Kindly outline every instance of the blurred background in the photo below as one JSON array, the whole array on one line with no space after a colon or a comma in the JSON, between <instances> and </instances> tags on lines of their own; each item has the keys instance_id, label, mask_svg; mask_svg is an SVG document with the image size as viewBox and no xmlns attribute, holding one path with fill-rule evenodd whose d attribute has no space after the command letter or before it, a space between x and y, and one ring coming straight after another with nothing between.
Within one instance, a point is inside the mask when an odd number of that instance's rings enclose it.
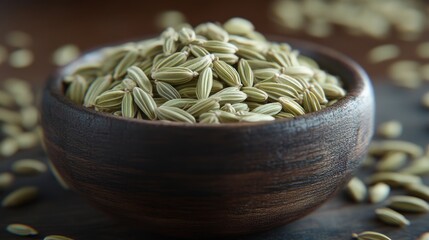
<instances>
[{"instance_id":1,"label":"blurred background","mask_svg":"<svg viewBox=\"0 0 429 240\"><path fill-rule=\"evenodd\" d=\"M150 1L49 1L1 0L0 5L0 45L6 48L7 53L0 62L0 80L10 77L17 77L41 84L56 67L52 62L52 55L56 49L66 44L75 44L82 52L103 45L135 39L159 33L163 24L158 23L162 12L173 10L183 13L185 20L194 26L205 21L225 22L229 18L238 16L248 19L254 23L256 30L266 34L285 35L317 42L337 49L349 55L363 65L375 78L381 76L380 70L386 68L386 64L382 63L376 66L367 63L366 53L373 47L387 43L397 44L401 50L401 57L416 59L415 48L417 43L428 39L427 27L428 23L428 9L424 1L410 0L331 0L327 1L317 0L296 1L292 0L264 1L231 1L227 0L207 1L194 1L190 0L172 1L162 0ZM31 39L21 47L31 50L35 60L27 66L17 69L7 64L7 57L17 48L8 44L7 36L16 31L25 32Z\"/></svg>"},{"instance_id":2,"label":"blurred background","mask_svg":"<svg viewBox=\"0 0 429 240\"><path fill-rule=\"evenodd\" d=\"M58 67L69 62L84 52L106 45L157 35L168 25L176 26L187 22L194 26L209 21L222 23L232 17L243 17L253 22L257 31L267 35L281 35L318 43L336 49L360 63L369 74L375 86L377 102L377 123L398 119L404 129L400 139L412 141L423 148L429 143L428 132L429 128L427 109L422 108L421 99L426 92L427 98L424 106L429 107L429 50L429 1L419 0L276 0L272 1L220 0L176 0L135 1L125 0L116 1L16 0L0 0L0 128L0 173L11 171L14 161L24 158L37 158L46 164L46 157L37 138L41 132L37 122L36 99L46 80ZM14 210L0 208L0 229L12 222L24 222L36 226L43 233L55 232L63 233L78 239L125 239L138 239L140 232L112 222L71 192L65 191L55 182L51 173L32 178L18 178L1 196L17 187L31 184L41 187L40 202ZM248 239L348 239L352 231L375 229L390 233L397 239L413 239L427 229L428 216L413 219L412 231L394 231L375 221L369 205L354 205L339 196L308 217L279 230ZM0 230L0 239L16 239L10 235ZM17 121L22 121L16 126L8 126L16 124L1 124ZM46 171L46 166L39 168L40 172ZM37 94L32 97L31 90Z\"/></svg>"}]
</instances>

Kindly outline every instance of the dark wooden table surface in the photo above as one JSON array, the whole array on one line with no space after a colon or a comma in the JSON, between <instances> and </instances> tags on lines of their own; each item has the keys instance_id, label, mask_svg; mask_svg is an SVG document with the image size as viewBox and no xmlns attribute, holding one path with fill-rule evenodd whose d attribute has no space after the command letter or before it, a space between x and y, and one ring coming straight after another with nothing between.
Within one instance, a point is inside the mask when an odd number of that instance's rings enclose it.
<instances>
[{"instance_id":1,"label":"dark wooden table surface","mask_svg":"<svg viewBox=\"0 0 429 240\"><path fill-rule=\"evenodd\" d=\"M90 49L102 44L137 38L158 32L153 22L156 15L163 10L176 9L185 13L192 24L204 21L224 21L230 17L241 16L252 20L260 31L271 34L283 34L267 19L267 3L263 1L209 1L203 4L199 1L168 1L160 0L150 4L145 1L105 1L101 2L57 1L4 0L0 2L0 45L5 45L4 36L12 30L21 30L30 34L34 40L29 48L35 53L35 63L25 69L14 69L6 63L0 64L0 81L14 76L31 82L37 88L41 88L46 78L56 68L51 62L52 51L63 44L74 43L84 50ZM116 223L94 208L72 192L64 190L59 186L51 174L47 173L36 177L19 177L13 188L23 185L35 185L41 187L41 195L36 203L14 209L0 208L0 239L25 239L8 234L4 229L7 224L16 222L29 224L37 228L42 236L52 234L62 234L78 239L162 239L159 237L145 234L137 229ZM400 139L410 140L424 146L429 143L429 113L419 106L420 98L424 92L429 90L429 83L416 90L406 90L393 86L386 75L386 68L390 62L374 65L369 64L366 60L366 53L371 47L385 43L395 43L401 47L403 59L417 59L415 52L416 43L429 39L427 32L419 41L409 42L401 41L393 37L381 40L376 40L364 37L352 37L338 30L334 36L322 39L313 38L301 33L288 34L300 38L321 43L343 52L358 61L369 73L374 83L377 102L377 122L393 119L397 119L404 123L404 133ZM373 212L376 205L351 203L341 193L315 212L300 220L269 232L235 239L350 239L351 233L367 230L375 230L385 233L395 239L415 239L423 232L429 231L429 215L407 215L412 222L411 226L402 229L383 225L375 220ZM0 161L0 172L7 171L14 160L28 157L41 159L47 161L42 149L32 149ZM358 174L363 176L368 174L362 169ZM26 239L41 239L41 236ZM6 194L0 192L0 198ZM429 177L424 180L429 184Z\"/></svg>"}]
</instances>

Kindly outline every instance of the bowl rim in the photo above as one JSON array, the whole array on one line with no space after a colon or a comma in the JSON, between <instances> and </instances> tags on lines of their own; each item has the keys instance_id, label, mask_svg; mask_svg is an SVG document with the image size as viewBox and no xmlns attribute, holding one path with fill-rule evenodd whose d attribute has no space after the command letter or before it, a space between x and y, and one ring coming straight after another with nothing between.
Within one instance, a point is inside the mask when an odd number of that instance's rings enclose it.
<instances>
[{"instance_id":1,"label":"bowl rim","mask_svg":"<svg viewBox=\"0 0 429 240\"><path fill-rule=\"evenodd\" d=\"M267 126L281 123L303 121L325 115L331 113L337 109L346 107L367 89L371 89L370 80L367 74L359 64L344 54L338 51L320 44L297 38L292 38L287 36L275 35L267 35L267 40L274 42L283 42L291 45L293 49L300 51L304 50L307 52L326 57L340 64L338 65L345 68L351 73L353 77L344 83L349 87L345 96L333 105L315 112L308 113L292 118L288 118L276 119L272 121L246 122L240 122L216 124L202 123L188 123L167 121L126 118L107 113L97 111L94 109L85 107L77 104L68 99L62 91L63 85L61 81L65 71L70 65L79 63L86 55L95 54L105 47L111 47L130 42L136 42L147 39L153 38L153 34L148 36L140 39L121 43L109 44L83 52L79 57L72 62L59 68L49 76L45 86L45 91L49 92L53 98L62 104L83 114L89 114L95 117L107 118L116 121L121 121L124 123L131 123L140 125L149 125L162 127L203 128L246 128L254 126Z\"/></svg>"}]
</instances>

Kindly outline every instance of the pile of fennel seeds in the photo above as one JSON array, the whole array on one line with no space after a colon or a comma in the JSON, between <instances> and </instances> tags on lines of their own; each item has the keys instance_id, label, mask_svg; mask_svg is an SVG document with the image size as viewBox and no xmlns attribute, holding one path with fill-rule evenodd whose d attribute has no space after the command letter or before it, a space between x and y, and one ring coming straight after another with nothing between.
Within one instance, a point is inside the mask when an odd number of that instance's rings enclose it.
<instances>
[{"instance_id":1,"label":"pile of fennel seeds","mask_svg":"<svg viewBox=\"0 0 429 240\"><path fill-rule=\"evenodd\" d=\"M242 18L232 18L223 25L212 23L203 23L194 28L186 27L179 29L167 28L159 37L102 49L101 61L82 64L63 79L66 86L66 96L74 102L99 111L130 118L196 123L214 123L269 121L278 118L291 118L320 110L333 104L347 94L339 79L322 70L315 61L302 55L285 43L275 43L267 41L262 34L255 31L252 23Z\"/></svg>"}]
</instances>

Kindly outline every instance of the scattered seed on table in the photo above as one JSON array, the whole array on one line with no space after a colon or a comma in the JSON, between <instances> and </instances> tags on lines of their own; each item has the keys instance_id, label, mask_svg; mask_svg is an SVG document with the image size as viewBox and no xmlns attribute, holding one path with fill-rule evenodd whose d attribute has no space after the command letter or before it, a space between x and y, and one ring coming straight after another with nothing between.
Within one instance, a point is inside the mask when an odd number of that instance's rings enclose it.
<instances>
[{"instance_id":1,"label":"scattered seed on table","mask_svg":"<svg viewBox=\"0 0 429 240\"><path fill-rule=\"evenodd\" d=\"M409 220L405 218L405 216L400 213L389 208L379 208L375 210L376 215L378 218L378 219L387 224L401 227L405 226L410 225L410 221Z\"/></svg>"},{"instance_id":2,"label":"scattered seed on table","mask_svg":"<svg viewBox=\"0 0 429 240\"><path fill-rule=\"evenodd\" d=\"M371 63L378 63L389 60L393 59L399 56L400 52L400 51L399 47L393 44L384 44L386 45L382 45L375 47L368 52L368 58Z\"/></svg>"},{"instance_id":3,"label":"scattered seed on table","mask_svg":"<svg viewBox=\"0 0 429 240\"><path fill-rule=\"evenodd\" d=\"M76 45L72 44L66 44L56 49L52 56L52 61L55 65L59 66L63 66L69 63L74 60L79 56L80 52L79 48Z\"/></svg>"},{"instance_id":4,"label":"scattered seed on table","mask_svg":"<svg viewBox=\"0 0 429 240\"><path fill-rule=\"evenodd\" d=\"M417 240L429 240L429 232L424 232L426 233L421 234L418 238Z\"/></svg>"},{"instance_id":5,"label":"scattered seed on table","mask_svg":"<svg viewBox=\"0 0 429 240\"><path fill-rule=\"evenodd\" d=\"M422 156L423 154L423 148L420 146L412 142L400 140L382 140L380 141L372 141L369 150L369 154L373 155L378 156L382 155L388 152L396 151L403 152L407 153L410 157L414 159Z\"/></svg>"},{"instance_id":6,"label":"scattered seed on table","mask_svg":"<svg viewBox=\"0 0 429 240\"><path fill-rule=\"evenodd\" d=\"M316 62L308 57L303 56L286 43L279 44L268 41L261 33L255 32L252 23L243 19L233 19L225 24L229 29L223 29L219 23L202 23L193 29L192 26L176 29L169 27L159 37L115 47L121 49L132 48L117 59L105 53L91 69L104 75L113 75L114 82L109 84L94 97L93 87L98 85L105 79L99 78L94 80L93 75L78 74L76 70L64 77L66 96L78 103L82 103L90 108L93 104L87 104L89 98L95 99L95 110L106 112L117 116L135 118L147 118L151 120L178 121L181 109L174 109L175 117L167 118L167 108L172 108L178 101L163 103L181 98L192 99L203 99L219 97L219 101L211 107L203 108L204 113L220 108L225 104L244 103L247 107L247 111L231 111L231 107L226 113L219 113L223 116L235 113L234 121L266 121L295 116L320 110L331 105L336 100L343 98L348 93L342 88L340 79L321 69ZM276 103L281 100L284 113L272 112L255 114L250 111L261 105ZM206 122L223 123L224 117L218 117L208 114L201 118ZM198 122L202 113L191 111L196 119L189 122ZM105 61L114 63L109 68L101 67ZM148 104L146 100L150 101L151 111L146 111ZM246 32L246 34L230 34L228 32ZM138 112L134 112L134 103L139 107ZM190 105L185 111L196 110ZM312 81L314 74L317 74L316 82ZM150 86L150 91L145 90L145 85ZM133 90L133 96L125 93ZM238 61L239 57L250 59ZM252 67L257 67L254 73ZM324 82L319 85L317 81Z\"/></svg>"},{"instance_id":7,"label":"scattered seed on table","mask_svg":"<svg viewBox=\"0 0 429 240\"><path fill-rule=\"evenodd\" d=\"M429 63L423 65L421 65L419 69L420 75L421 78L426 81L429 81Z\"/></svg>"},{"instance_id":8,"label":"scattered seed on table","mask_svg":"<svg viewBox=\"0 0 429 240\"><path fill-rule=\"evenodd\" d=\"M427 201L429 201L429 186L428 186L421 184L411 184L406 186L406 191L411 195L416 196Z\"/></svg>"},{"instance_id":9,"label":"scattered seed on table","mask_svg":"<svg viewBox=\"0 0 429 240\"><path fill-rule=\"evenodd\" d=\"M421 177L407 174L392 172L379 172L381 173L376 173L372 175L368 178L368 183L373 184L381 182L388 184L389 186L396 187L402 187L411 184L419 184L423 183Z\"/></svg>"},{"instance_id":10,"label":"scattered seed on table","mask_svg":"<svg viewBox=\"0 0 429 240\"><path fill-rule=\"evenodd\" d=\"M245 19L237 17L229 19L227 22L226 21L223 25L224 28L228 33L238 35L244 35L250 33L254 31L254 26L251 22L246 19Z\"/></svg>"},{"instance_id":11,"label":"scattered seed on table","mask_svg":"<svg viewBox=\"0 0 429 240\"><path fill-rule=\"evenodd\" d=\"M369 199L371 203L378 203L383 201L389 196L390 190L390 186L384 183L380 182L370 187L368 191Z\"/></svg>"},{"instance_id":12,"label":"scattered seed on table","mask_svg":"<svg viewBox=\"0 0 429 240\"><path fill-rule=\"evenodd\" d=\"M429 58L429 42L423 42L419 44L418 44L416 48L416 54L421 58Z\"/></svg>"},{"instance_id":13,"label":"scattered seed on table","mask_svg":"<svg viewBox=\"0 0 429 240\"><path fill-rule=\"evenodd\" d=\"M22 122L21 123L22 126L27 129L31 129L35 127L38 123L39 117L39 113L38 109L34 106L30 106L23 108L20 110Z\"/></svg>"},{"instance_id":14,"label":"scattered seed on table","mask_svg":"<svg viewBox=\"0 0 429 240\"><path fill-rule=\"evenodd\" d=\"M39 136L37 131L32 131L30 132L26 132L17 134L13 137L17 144L18 144L18 148L21 150L28 149L32 148L36 146L40 143L40 136Z\"/></svg>"},{"instance_id":15,"label":"scattered seed on table","mask_svg":"<svg viewBox=\"0 0 429 240\"><path fill-rule=\"evenodd\" d=\"M64 180L56 168L49 159L48 162L49 169L51 170L51 171L53 175L57 181L61 186L62 188L67 190L70 189L70 188Z\"/></svg>"},{"instance_id":16,"label":"scattered seed on table","mask_svg":"<svg viewBox=\"0 0 429 240\"><path fill-rule=\"evenodd\" d=\"M26 49L19 49L21 50L17 50L11 53L9 57L9 63L12 67L19 68L24 68L30 66L33 62L34 58L33 54L30 50Z\"/></svg>"},{"instance_id":17,"label":"scattered seed on table","mask_svg":"<svg viewBox=\"0 0 429 240\"><path fill-rule=\"evenodd\" d=\"M402 132L402 123L396 120L392 120L390 121L384 122L379 125L377 129L377 132L379 136L386 138L396 138L400 136Z\"/></svg>"},{"instance_id":18,"label":"scattered seed on table","mask_svg":"<svg viewBox=\"0 0 429 240\"><path fill-rule=\"evenodd\" d=\"M407 155L403 152L396 152L392 151L385 154L383 156L378 162L376 165L376 170L388 172L389 171L394 171L398 170L404 166L406 164L407 160Z\"/></svg>"},{"instance_id":19,"label":"scattered seed on table","mask_svg":"<svg viewBox=\"0 0 429 240\"><path fill-rule=\"evenodd\" d=\"M410 164L404 168L399 171L401 173L413 175L425 175L429 173L429 157L425 156L423 156L423 157L412 160Z\"/></svg>"},{"instance_id":20,"label":"scattered seed on table","mask_svg":"<svg viewBox=\"0 0 429 240\"><path fill-rule=\"evenodd\" d=\"M155 22L157 27L161 29L164 29L169 27L173 27L173 28L182 24L186 22L186 17L181 12L172 10L170 11L165 11L161 13L156 17Z\"/></svg>"},{"instance_id":21,"label":"scattered seed on table","mask_svg":"<svg viewBox=\"0 0 429 240\"><path fill-rule=\"evenodd\" d=\"M330 24L334 24L343 27L345 31L352 35L365 35L376 39L387 38L392 31L399 36L402 40L411 41L417 41L427 27L427 16L420 4L410 4L409 1L397 1L391 0L388 5L383 1L360 1L356 0L350 1L328 1L324 0L302 1L278 0L273 2L270 8L270 19L276 23L284 31L290 30L294 31L301 30L313 21L318 19L322 19Z\"/></svg>"},{"instance_id":22,"label":"scattered seed on table","mask_svg":"<svg viewBox=\"0 0 429 240\"><path fill-rule=\"evenodd\" d=\"M425 201L424 200L417 197L402 195L396 195L398 196L393 196L389 198L389 201L388 206L396 210L400 211L411 212L420 213L424 213L429 211L429 204Z\"/></svg>"},{"instance_id":23,"label":"scattered seed on table","mask_svg":"<svg viewBox=\"0 0 429 240\"><path fill-rule=\"evenodd\" d=\"M43 173L47 171L47 165L42 162L38 160L34 159L19 159L21 160L16 160L12 165L12 171L17 174L22 175L33 175Z\"/></svg>"},{"instance_id":24,"label":"scattered seed on table","mask_svg":"<svg viewBox=\"0 0 429 240\"><path fill-rule=\"evenodd\" d=\"M30 46L32 43L32 38L29 34L22 31L14 30L16 31L12 31L6 34L5 39L8 45L12 47L22 48Z\"/></svg>"},{"instance_id":25,"label":"scattered seed on table","mask_svg":"<svg viewBox=\"0 0 429 240\"><path fill-rule=\"evenodd\" d=\"M367 168L374 166L376 161L375 158L369 155L368 154L362 162L361 166Z\"/></svg>"},{"instance_id":26,"label":"scattered seed on table","mask_svg":"<svg viewBox=\"0 0 429 240\"><path fill-rule=\"evenodd\" d=\"M46 236L43 240L72 240L74 239L65 236L59 235L48 235L50 236Z\"/></svg>"},{"instance_id":27,"label":"scattered seed on table","mask_svg":"<svg viewBox=\"0 0 429 240\"><path fill-rule=\"evenodd\" d=\"M7 157L9 157L16 153L19 149L19 146L15 139L11 138L6 138L0 142L0 156Z\"/></svg>"},{"instance_id":28,"label":"scattered seed on table","mask_svg":"<svg viewBox=\"0 0 429 240\"><path fill-rule=\"evenodd\" d=\"M407 88L414 89L420 86L422 81L419 73L419 69L420 65L418 62L410 60L400 60L390 65L388 71L388 75L394 82L396 84L399 86Z\"/></svg>"},{"instance_id":29,"label":"scattered seed on table","mask_svg":"<svg viewBox=\"0 0 429 240\"><path fill-rule=\"evenodd\" d=\"M421 99L421 102L424 107L429 109L429 92L426 92Z\"/></svg>"},{"instance_id":30,"label":"scattered seed on table","mask_svg":"<svg viewBox=\"0 0 429 240\"><path fill-rule=\"evenodd\" d=\"M327 37L331 35L333 31L333 28L329 22L324 19L320 19L314 19L309 22L306 27L306 33L312 36L322 38Z\"/></svg>"}]
</instances>

